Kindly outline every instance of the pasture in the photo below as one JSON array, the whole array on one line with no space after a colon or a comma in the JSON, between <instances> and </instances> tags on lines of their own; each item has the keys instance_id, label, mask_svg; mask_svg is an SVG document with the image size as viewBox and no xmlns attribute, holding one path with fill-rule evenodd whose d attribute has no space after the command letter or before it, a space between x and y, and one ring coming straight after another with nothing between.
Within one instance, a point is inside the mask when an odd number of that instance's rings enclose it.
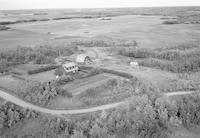
<instances>
[{"instance_id":1,"label":"pasture","mask_svg":"<svg viewBox=\"0 0 200 138\"><path fill-rule=\"evenodd\" d=\"M155 16L133 15L127 15L123 16L112 17L112 20L101 20L100 18L84 19L75 19L54 21L42 22L28 23L8 25L13 29L22 31L31 32L40 36L39 38L44 38L49 37L46 32L51 32L51 39L48 40L53 42L57 40L53 38L67 39L65 37L69 38L70 41L70 37L74 38L78 37L79 38L97 38L104 39L104 37L109 37L107 38L113 39L136 40L139 46L151 48L172 46L173 45L181 43L186 43L194 42L198 41L200 35L199 28L200 30L200 25L196 24L180 24L166 25L162 24L163 20L162 21L162 16ZM5 41L5 37L1 37L1 41ZM12 35L8 38L12 40ZM29 38L29 36L26 37Z\"/></svg>"}]
</instances>

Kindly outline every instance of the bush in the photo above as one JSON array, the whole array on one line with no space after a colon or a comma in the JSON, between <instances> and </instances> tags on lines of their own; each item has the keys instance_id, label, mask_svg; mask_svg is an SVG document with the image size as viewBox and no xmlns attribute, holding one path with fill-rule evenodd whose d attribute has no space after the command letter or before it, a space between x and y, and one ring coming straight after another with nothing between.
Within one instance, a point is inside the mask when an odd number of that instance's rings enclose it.
<instances>
[{"instance_id":1,"label":"bush","mask_svg":"<svg viewBox=\"0 0 200 138\"><path fill-rule=\"evenodd\" d=\"M175 20L166 20L168 21L164 21L163 24L179 24L179 22Z\"/></svg>"},{"instance_id":2,"label":"bush","mask_svg":"<svg viewBox=\"0 0 200 138\"><path fill-rule=\"evenodd\" d=\"M5 26L0 26L0 31L11 29L9 27Z\"/></svg>"},{"instance_id":3,"label":"bush","mask_svg":"<svg viewBox=\"0 0 200 138\"><path fill-rule=\"evenodd\" d=\"M65 76L61 77L57 80L56 79L56 84L59 85L63 85L74 80L74 78L73 77L68 75L69 76Z\"/></svg>"},{"instance_id":4,"label":"bush","mask_svg":"<svg viewBox=\"0 0 200 138\"><path fill-rule=\"evenodd\" d=\"M64 72L63 68L60 67L56 69L54 73L54 75L58 76L62 76L64 73Z\"/></svg>"},{"instance_id":5,"label":"bush","mask_svg":"<svg viewBox=\"0 0 200 138\"><path fill-rule=\"evenodd\" d=\"M34 70L30 70L26 72L30 75L39 73L52 70L57 68L60 66L54 65L49 65L47 66L38 68Z\"/></svg>"},{"instance_id":6,"label":"bush","mask_svg":"<svg viewBox=\"0 0 200 138\"><path fill-rule=\"evenodd\" d=\"M135 79L138 80L130 74L122 72L114 71L115 70L103 69L101 68L100 70L104 73L108 73L112 74L123 77L129 79Z\"/></svg>"},{"instance_id":7,"label":"bush","mask_svg":"<svg viewBox=\"0 0 200 138\"><path fill-rule=\"evenodd\" d=\"M148 58L152 56L153 53L154 55L154 52L152 50L144 48L128 49L122 48L124 49L120 49L118 52L118 54L125 56L137 58Z\"/></svg>"},{"instance_id":8,"label":"bush","mask_svg":"<svg viewBox=\"0 0 200 138\"><path fill-rule=\"evenodd\" d=\"M180 97L182 98L176 99L178 100L177 103L178 111L177 115L181 120L184 126L186 126L188 128L192 127L190 126L200 125L200 97L198 93L193 95L187 96L189 95L185 96Z\"/></svg>"}]
</instances>

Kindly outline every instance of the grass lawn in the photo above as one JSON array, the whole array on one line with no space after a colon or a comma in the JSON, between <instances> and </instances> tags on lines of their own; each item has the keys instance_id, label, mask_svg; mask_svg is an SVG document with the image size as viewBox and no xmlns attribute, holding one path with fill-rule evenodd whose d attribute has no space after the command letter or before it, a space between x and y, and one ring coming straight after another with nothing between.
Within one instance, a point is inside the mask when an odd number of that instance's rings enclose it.
<instances>
[{"instance_id":1,"label":"grass lawn","mask_svg":"<svg viewBox=\"0 0 200 138\"><path fill-rule=\"evenodd\" d=\"M54 72L56 70L50 70L52 71L48 71L35 74L29 75L25 75L22 77L28 80L31 80L41 82L46 82L51 81L56 79L56 75L55 77Z\"/></svg>"},{"instance_id":2,"label":"grass lawn","mask_svg":"<svg viewBox=\"0 0 200 138\"><path fill-rule=\"evenodd\" d=\"M78 79L66 84L67 85L63 85L62 88L67 90L73 94L77 95L78 94L88 89L88 88L95 87L102 84L111 79L114 77L116 77L114 78L118 77L110 74L104 74L106 73L102 74L101 74L90 77L85 78L81 79Z\"/></svg>"},{"instance_id":3,"label":"grass lawn","mask_svg":"<svg viewBox=\"0 0 200 138\"><path fill-rule=\"evenodd\" d=\"M32 64L19 64L21 65L17 65L13 67L11 67L12 72L21 74L25 74L28 72L26 71L33 70L37 69L44 66L46 65Z\"/></svg>"},{"instance_id":4,"label":"grass lawn","mask_svg":"<svg viewBox=\"0 0 200 138\"><path fill-rule=\"evenodd\" d=\"M78 99L76 98L71 98L59 96L58 96L52 100L47 107L53 109L77 109L87 107L85 104Z\"/></svg>"},{"instance_id":5,"label":"grass lawn","mask_svg":"<svg viewBox=\"0 0 200 138\"><path fill-rule=\"evenodd\" d=\"M6 75L8 76L0 76L0 88L1 88L11 91L17 91L15 90L19 89L20 85L24 82L20 80L12 77L11 75Z\"/></svg>"}]
</instances>

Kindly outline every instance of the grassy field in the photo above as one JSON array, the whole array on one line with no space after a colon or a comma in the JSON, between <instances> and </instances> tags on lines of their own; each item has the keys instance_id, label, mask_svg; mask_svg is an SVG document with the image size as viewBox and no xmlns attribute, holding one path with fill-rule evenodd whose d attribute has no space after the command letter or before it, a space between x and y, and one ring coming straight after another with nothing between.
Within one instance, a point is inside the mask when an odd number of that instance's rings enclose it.
<instances>
[{"instance_id":1,"label":"grassy field","mask_svg":"<svg viewBox=\"0 0 200 138\"><path fill-rule=\"evenodd\" d=\"M181 43L187 43L199 41L200 34L198 30L200 29L200 24L180 24L166 25L162 24L162 16L156 16L134 15L125 15L123 16L112 17L112 20L101 20L100 18L84 19L77 19L63 20L55 21L55 20L44 22L23 23L17 24L9 25L12 29L5 31L0 31L0 48L14 47L20 45L27 46L31 46L45 44L50 44L62 43L63 44L70 41L74 39L90 38L94 38L103 39L106 37L117 39L130 40L136 40L139 46L144 47L152 48L159 47L165 47ZM50 34L47 33L50 32Z\"/></svg>"},{"instance_id":2,"label":"grassy field","mask_svg":"<svg viewBox=\"0 0 200 138\"><path fill-rule=\"evenodd\" d=\"M113 78L114 77L118 77L113 75L107 74L99 74L101 75L96 75L91 77L80 79L78 79L72 82L65 84L67 85L62 86L62 88L67 90L72 93L76 95L88 89L88 88L95 87L102 84L103 83L104 83L109 80Z\"/></svg>"},{"instance_id":3,"label":"grassy field","mask_svg":"<svg viewBox=\"0 0 200 138\"><path fill-rule=\"evenodd\" d=\"M30 31L36 33L44 34L50 32L55 35L60 36L68 36L87 37L102 38L102 36L106 36L112 38L118 38L126 40L136 40L139 46L152 48L157 47L162 47L169 46L180 42L191 42L198 41L200 34L197 30L200 30L200 25L190 25L186 24L172 25L163 25L162 23L161 16L151 16L129 15L124 16L112 17L112 20L108 20L92 19L89 20L81 19L63 20L59 21L52 21L40 23L20 24L11 25L11 27L19 30L23 30Z\"/></svg>"},{"instance_id":4,"label":"grassy field","mask_svg":"<svg viewBox=\"0 0 200 138\"><path fill-rule=\"evenodd\" d=\"M21 65L17 65L13 67L11 67L11 71L14 73L19 74L25 74L23 75L28 74L26 73L30 70L34 70L44 66L46 65L34 64L19 64Z\"/></svg>"},{"instance_id":5,"label":"grassy field","mask_svg":"<svg viewBox=\"0 0 200 138\"><path fill-rule=\"evenodd\" d=\"M56 76L54 74L55 70L50 70L52 71L47 71L35 74L30 75L26 75L22 76L24 78L28 80L31 80L41 82L46 82L51 81L56 79Z\"/></svg>"},{"instance_id":6,"label":"grassy field","mask_svg":"<svg viewBox=\"0 0 200 138\"><path fill-rule=\"evenodd\" d=\"M12 77L11 75L7 76L0 76L0 88L1 88L11 91L15 91L20 88L20 84L21 84L24 82L20 80Z\"/></svg>"},{"instance_id":7,"label":"grassy field","mask_svg":"<svg viewBox=\"0 0 200 138\"><path fill-rule=\"evenodd\" d=\"M39 33L35 32L27 31L20 29L9 29L11 30L1 31L0 32L0 49L4 49L16 47L21 46L27 46L31 47L36 45L45 44L43 43L47 41L51 37L46 34Z\"/></svg>"}]
</instances>

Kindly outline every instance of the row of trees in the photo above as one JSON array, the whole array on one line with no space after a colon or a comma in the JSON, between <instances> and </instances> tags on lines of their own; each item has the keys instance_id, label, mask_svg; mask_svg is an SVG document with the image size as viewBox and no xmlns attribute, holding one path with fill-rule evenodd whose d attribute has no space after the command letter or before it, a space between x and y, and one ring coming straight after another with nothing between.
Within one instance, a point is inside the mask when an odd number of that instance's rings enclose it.
<instances>
[{"instance_id":1,"label":"row of trees","mask_svg":"<svg viewBox=\"0 0 200 138\"><path fill-rule=\"evenodd\" d=\"M178 73L191 72L195 72L199 71L200 67L200 48L192 45L191 46L189 50L189 46L181 45L182 46L177 47L177 46L173 48L174 47L169 48L157 49L153 49L155 50L145 48L129 49L120 49L118 52L118 54L125 56L136 58L140 58L139 64L143 66L153 67L157 67L163 70L165 70Z\"/></svg>"},{"instance_id":2,"label":"row of trees","mask_svg":"<svg viewBox=\"0 0 200 138\"><path fill-rule=\"evenodd\" d=\"M73 45L83 46L90 47L133 47L137 46L137 42L134 40L128 40L114 39L108 38L110 39L105 39L104 41L104 39L88 40L77 40L72 42Z\"/></svg>"},{"instance_id":3,"label":"row of trees","mask_svg":"<svg viewBox=\"0 0 200 138\"><path fill-rule=\"evenodd\" d=\"M34 62L36 64L47 64L54 63L54 58L61 55L69 55L73 54L74 51L78 50L77 47L63 46L54 47L48 46L40 46L38 47L33 47L35 48L27 47L19 47L15 49L11 49L3 50L0 52L0 72L2 72L6 71L8 67L14 65L18 64L22 64L30 62Z\"/></svg>"},{"instance_id":4,"label":"row of trees","mask_svg":"<svg viewBox=\"0 0 200 138\"><path fill-rule=\"evenodd\" d=\"M26 81L16 90L18 95L19 96L24 99L35 104L40 106L44 106L46 105L57 96L60 95L67 96L71 97L71 94L67 91L59 87L58 88L57 82L54 81L50 82L41 83L33 81Z\"/></svg>"}]
</instances>

